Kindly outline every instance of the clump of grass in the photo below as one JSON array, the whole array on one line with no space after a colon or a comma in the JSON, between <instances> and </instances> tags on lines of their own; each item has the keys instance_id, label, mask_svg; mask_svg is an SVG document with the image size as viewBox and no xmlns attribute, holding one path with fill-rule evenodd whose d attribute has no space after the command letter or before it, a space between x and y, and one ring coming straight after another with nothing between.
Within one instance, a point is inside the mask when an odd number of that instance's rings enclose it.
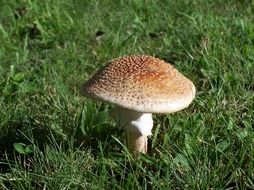
<instances>
[{"instance_id":1,"label":"clump of grass","mask_svg":"<svg viewBox=\"0 0 254 190\"><path fill-rule=\"evenodd\" d=\"M190 1L136 1L130 2L92 1L88 2L78 1L3 1L0 10L0 163L0 185L2 189L149 189L249 189L254 187L253 143L254 135L253 127L254 119L254 85L253 81L254 69L253 32L254 24L254 5L252 1L215 1L211 2L198 0ZM110 106L90 101L79 95L79 86L108 60L127 54L150 54L168 61L193 81L197 88L197 97L190 107L181 112L169 115L155 115L154 135L149 139L152 147L148 155L144 155L135 162L123 145L122 133L108 117ZM15 143L24 148L29 147L33 151L19 151Z\"/></svg>"}]
</instances>

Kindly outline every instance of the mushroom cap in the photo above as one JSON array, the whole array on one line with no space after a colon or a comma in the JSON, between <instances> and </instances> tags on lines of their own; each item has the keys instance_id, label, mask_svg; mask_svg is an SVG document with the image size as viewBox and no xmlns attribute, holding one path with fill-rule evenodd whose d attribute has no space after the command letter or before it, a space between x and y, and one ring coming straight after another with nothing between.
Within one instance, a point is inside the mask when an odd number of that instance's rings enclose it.
<instances>
[{"instance_id":1,"label":"mushroom cap","mask_svg":"<svg viewBox=\"0 0 254 190\"><path fill-rule=\"evenodd\" d=\"M170 113L178 111L186 107L191 103L195 96L195 87L193 83L179 72L172 66L164 61L154 57L145 55L130 56L126 56L119 58L113 60L97 73L81 87L81 94L91 98L115 104L121 107L139 112L148 113Z\"/></svg>"}]
</instances>

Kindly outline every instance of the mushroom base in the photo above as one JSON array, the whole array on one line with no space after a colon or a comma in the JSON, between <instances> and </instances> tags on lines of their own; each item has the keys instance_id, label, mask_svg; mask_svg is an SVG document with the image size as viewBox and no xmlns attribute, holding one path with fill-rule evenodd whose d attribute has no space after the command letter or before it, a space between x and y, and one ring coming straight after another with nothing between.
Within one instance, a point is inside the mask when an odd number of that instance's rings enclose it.
<instances>
[{"instance_id":1,"label":"mushroom base","mask_svg":"<svg viewBox=\"0 0 254 190\"><path fill-rule=\"evenodd\" d=\"M134 155L138 154L139 153L147 153L147 149L148 145L147 140L147 136L141 136L137 134L132 132L133 131L126 131L126 143L128 148L130 152L134 153Z\"/></svg>"}]
</instances>

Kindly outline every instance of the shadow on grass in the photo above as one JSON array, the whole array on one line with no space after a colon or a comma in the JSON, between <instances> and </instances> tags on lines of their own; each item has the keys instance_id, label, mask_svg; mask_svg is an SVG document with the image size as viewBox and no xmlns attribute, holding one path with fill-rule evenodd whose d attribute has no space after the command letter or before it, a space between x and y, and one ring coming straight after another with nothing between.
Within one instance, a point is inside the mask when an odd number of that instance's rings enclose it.
<instances>
[{"instance_id":1,"label":"shadow on grass","mask_svg":"<svg viewBox=\"0 0 254 190\"><path fill-rule=\"evenodd\" d=\"M19 123L10 123L8 129L6 132L0 136L0 173L4 173L9 172L12 166L18 158L24 161L24 163L29 163L33 157L33 153L27 154L28 155L18 153L14 146L15 143L21 143L25 145L32 145L37 147L43 154L46 146L60 146L64 151L80 149L81 150L89 150L95 158L103 150L105 154L109 153L113 151L121 151L121 145L115 141L114 136L122 136L122 131L118 130L118 129L111 126L104 126L98 130L98 128L91 128L86 135L79 126L75 131L67 131L70 133L62 136L53 130L45 126L31 126L27 127L25 124Z\"/></svg>"},{"instance_id":2,"label":"shadow on grass","mask_svg":"<svg viewBox=\"0 0 254 190\"><path fill-rule=\"evenodd\" d=\"M24 128L24 124L20 123L12 123L8 125L8 130L6 130L4 134L1 134L0 143L0 161L1 159L0 166L0 172L3 173L8 172L11 166L7 163L10 163L15 160L15 158L18 154L14 149L14 143L22 143L26 145L28 145L32 143L27 137L25 133L21 132ZM33 135L36 140L37 138L36 142L38 145L38 147L43 147L44 143L46 143L48 134L50 133L50 131L46 129L40 128L36 128L35 130L31 130L31 134Z\"/></svg>"}]
</instances>

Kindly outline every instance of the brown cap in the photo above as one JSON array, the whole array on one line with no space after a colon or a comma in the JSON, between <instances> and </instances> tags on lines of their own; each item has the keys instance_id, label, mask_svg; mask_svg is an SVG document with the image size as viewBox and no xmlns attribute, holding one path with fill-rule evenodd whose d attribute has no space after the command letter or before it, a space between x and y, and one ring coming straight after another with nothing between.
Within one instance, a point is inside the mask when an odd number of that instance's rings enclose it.
<instances>
[{"instance_id":1,"label":"brown cap","mask_svg":"<svg viewBox=\"0 0 254 190\"><path fill-rule=\"evenodd\" d=\"M145 55L139 56L127 56L113 60L103 69L98 72L81 87L81 93L86 96L92 98L115 104L128 109L146 113L170 113L178 111L186 107L191 103L195 96L195 87L193 83L179 72L172 66L164 61L154 57Z\"/></svg>"}]
</instances>

